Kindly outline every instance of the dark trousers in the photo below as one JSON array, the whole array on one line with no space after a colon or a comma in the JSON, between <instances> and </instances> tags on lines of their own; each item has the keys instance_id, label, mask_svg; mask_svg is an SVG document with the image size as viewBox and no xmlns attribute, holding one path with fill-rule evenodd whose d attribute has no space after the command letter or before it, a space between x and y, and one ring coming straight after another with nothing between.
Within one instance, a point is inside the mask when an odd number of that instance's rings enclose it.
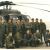
<instances>
[{"instance_id":1,"label":"dark trousers","mask_svg":"<svg viewBox=\"0 0 50 50\"><path fill-rule=\"evenodd\" d=\"M29 46L36 47L36 44L38 44L38 41L37 40L29 39L23 39L22 38L21 43L24 47L25 44L25 46Z\"/></svg>"},{"instance_id":2,"label":"dark trousers","mask_svg":"<svg viewBox=\"0 0 50 50\"><path fill-rule=\"evenodd\" d=\"M16 42L15 40L15 48L19 48L21 45L21 40L17 40Z\"/></svg>"},{"instance_id":3,"label":"dark trousers","mask_svg":"<svg viewBox=\"0 0 50 50\"><path fill-rule=\"evenodd\" d=\"M41 33L41 43L43 41L42 37L44 37L44 42L45 40L45 33Z\"/></svg>"},{"instance_id":4,"label":"dark trousers","mask_svg":"<svg viewBox=\"0 0 50 50\"><path fill-rule=\"evenodd\" d=\"M50 45L50 40L47 40L48 41L45 41L47 47L49 42L49 47Z\"/></svg>"}]
</instances>

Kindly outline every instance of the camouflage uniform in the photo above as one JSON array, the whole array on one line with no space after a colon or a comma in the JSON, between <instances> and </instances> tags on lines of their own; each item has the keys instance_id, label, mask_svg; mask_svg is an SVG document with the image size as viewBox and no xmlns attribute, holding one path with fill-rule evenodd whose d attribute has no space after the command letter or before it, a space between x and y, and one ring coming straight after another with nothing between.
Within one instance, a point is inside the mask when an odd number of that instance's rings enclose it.
<instances>
[{"instance_id":1,"label":"camouflage uniform","mask_svg":"<svg viewBox=\"0 0 50 50\"><path fill-rule=\"evenodd\" d=\"M4 44L6 48L6 38L8 34L9 30L8 32L8 23L4 22L3 24L3 28L4 32L3 30L4 34Z\"/></svg>"},{"instance_id":2,"label":"camouflage uniform","mask_svg":"<svg viewBox=\"0 0 50 50\"><path fill-rule=\"evenodd\" d=\"M21 27L22 39L23 37L26 32L25 24L22 24Z\"/></svg>"},{"instance_id":3,"label":"camouflage uniform","mask_svg":"<svg viewBox=\"0 0 50 50\"><path fill-rule=\"evenodd\" d=\"M8 28L10 34L11 32L12 34L12 36L10 37L12 37L12 41L9 42L12 42L12 47L16 47L13 45L13 40L15 45L15 40L16 42L15 37L17 30L17 28L15 23L10 23L9 26L9 30ZM10 39L11 39L11 38L10 38Z\"/></svg>"},{"instance_id":4,"label":"camouflage uniform","mask_svg":"<svg viewBox=\"0 0 50 50\"><path fill-rule=\"evenodd\" d=\"M4 22L3 25L5 36L7 36L9 31L8 30L8 23Z\"/></svg>"},{"instance_id":5,"label":"camouflage uniform","mask_svg":"<svg viewBox=\"0 0 50 50\"><path fill-rule=\"evenodd\" d=\"M11 38L14 39L15 33L16 33L16 27L15 24L12 23L7 23L6 22L4 23L4 32L5 32L5 43L6 43L6 48L12 48L13 47L13 41L7 39L11 39ZM11 43L12 44L12 46L10 47L10 44L9 43ZM9 36L10 36L9 34L12 34L12 36L10 37ZM7 38L8 37L8 38ZM8 41L7 40L8 40Z\"/></svg>"},{"instance_id":6,"label":"camouflage uniform","mask_svg":"<svg viewBox=\"0 0 50 50\"><path fill-rule=\"evenodd\" d=\"M46 30L45 38L45 42L46 46L49 46L50 46L50 36L49 30ZM48 45L48 44L49 44L49 45Z\"/></svg>"},{"instance_id":7,"label":"camouflage uniform","mask_svg":"<svg viewBox=\"0 0 50 50\"><path fill-rule=\"evenodd\" d=\"M35 47L39 45L40 45L41 41L41 36L39 32L35 32L37 33L34 33L33 38L33 42L35 43L33 43Z\"/></svg>"},{"instance_id":8,"label":"camouflage uniform","mask_svg":"<svg viewBox=\"0 0 50 50\"><path fill-rule=\"evenodd\" d=\"M36 31L35 30L35 23L31 23L31 29L33 35Z\"/></svg>"},{"instance_id":9,"label":"camouflage uniform","mask_svg":"<svg viewBox=\"0 0 50 50\"><path fill-rule=\"evenodd\" d=\"M40 26L39 28L39 22L35 22L35 33L38 29L39 31Z\"/></svg>"},{"instance_id":10,"label":"camouflage uniform","mask_svg":"<svg viewBox=\"0 0 50 50\"><path fill-rule=\"evenodd\" d=\"M45 23L41 22L39 28L40 26L40 30L41 38L42 41L42 36L44 36L44 40L45 39L46 27Z\"/></svg>"},{"instance_id":11,"label":"camouflage uniform","mask_svg":"<svg viewBox=\"0 0 50 50\"><path fill-rule=\"evenodd\" d=\"M4 30L3 24L0 24L0 47L3 47L4 45L4 33L5 35Z\"/></svg>"},{"instance_id":12,"label":"camouflage uniform","mask_svg":"<svg viewBox=\"0 0 50 50\"><path fill-rule=\"evenodd\" d=\"M13 45L13 39L11 35L8 35L6 38L6 48L14 48Z\"/></svg>"},{"instance_id":13,"label":"camouflage uniform","mask_svg":"<svg viewBox=\"0 0 50 50\"><path fill-rule=\"evenodd\" d=\"M16 28L15 40L15 47L18 47L16 48L20 47L21 37L21 26L17 24L16 23L17 30Z\"/></svg>"},{"instance_id":14,"label":"camouflage uniform","mask_svg":"<svg viewBox=\"0 0 50 50\"><path fill-rule=\"evenodd\" d=\"M35 33L38 29L38 32L40 27L39 26L38 18L36 18L35 27Z\"/></svg>"},{"instance_id":15,"label":"camouflage uniform","mask_svg":"<svg viewBox=\"0 0 50 50\"><path fill-rule=\"evenodd\" d=\"M32 34L36 33L35 32L35 25L34 18L30 19L33 21L31 22L30 22Z\"/></svg>"},{"instance_id":16,"label":"camouflage uniform","mask_svg":"<svg viewBox=\"0 0 50 50\"><path fill-rule=\"evenodd\" d=\"M26 45L29 46L30 46L32 41L32 32L31 34L30 30L26 30L28 31L24 34L24 36L22 40L23 46L25 43L25 47Z\"/></svg>"}]
</instances>

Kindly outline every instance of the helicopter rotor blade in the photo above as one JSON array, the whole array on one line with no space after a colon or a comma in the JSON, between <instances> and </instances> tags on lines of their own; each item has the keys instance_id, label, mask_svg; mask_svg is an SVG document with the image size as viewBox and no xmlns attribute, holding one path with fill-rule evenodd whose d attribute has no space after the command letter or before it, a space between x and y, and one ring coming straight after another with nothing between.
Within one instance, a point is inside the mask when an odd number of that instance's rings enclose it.
<instances>
[{"instance_id":1,"label":"helicopter rotor blade","mask_svg":"<svg viewBox=\"0 0 50 50\"><path fill-rule=\"evenodd\" d=\"M45 11L50 12L49 10L47 10L39 8L28 6L16 4L18 6L26 7L31 8L37 9Z\"/></svg>"},{"instance_id":2,"label":"helicopter rotor blade","mask_svg":"<svg viewBox=\"0 0 50 50\"><path fill-rule=\"evenodd\" d=\"M50 4L46 4L36 3L21 3L23 2L19 3L20 4L30 4L41 5L46 5L50 6Z\"/></svg>"}]
</instances>

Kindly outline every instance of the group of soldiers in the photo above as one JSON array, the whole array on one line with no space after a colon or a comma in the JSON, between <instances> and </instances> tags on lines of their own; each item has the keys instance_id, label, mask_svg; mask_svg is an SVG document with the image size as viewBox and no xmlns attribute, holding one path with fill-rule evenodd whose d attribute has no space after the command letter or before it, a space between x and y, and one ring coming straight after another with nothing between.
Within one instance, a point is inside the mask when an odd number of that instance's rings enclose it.
<instances>
[{"instance_id":1,"label":"group of soldiers","mask_svg":"<svg viewBox=\"0 0 50 50\"><path fill-rule=\"evenodd\" d=\"M32 20L31 18L32 22L29 22L29 19L24 19L26 20L21 19L23 20L16 19L15 23L13 19L13 18L8 20L8 23L5 19L3 23L2 21L2 18L0 18L0 48L6 47L7 48L15 48L25 46L34 46L35 47L39 45L40 42L41 44L42 40L42 36L43 36L45 40L46 27L46 25L42 20L41 18L39 23L39 21L37 17L35 21L33 17Z\"/></svg>"}]
</instances>

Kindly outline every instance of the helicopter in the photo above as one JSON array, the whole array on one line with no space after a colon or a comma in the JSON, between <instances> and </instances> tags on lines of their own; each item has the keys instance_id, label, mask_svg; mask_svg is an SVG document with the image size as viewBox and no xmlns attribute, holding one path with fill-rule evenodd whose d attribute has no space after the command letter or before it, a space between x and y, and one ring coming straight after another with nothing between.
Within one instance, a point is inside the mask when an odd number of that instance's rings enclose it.
<instances>
[{"instance_id":1,"label":"helicopter","mask_svg":"<svg viewBox=\"0 0 50 50\"><path fill-rule=\"evenodd\" d=\"M19 20L26 19L30 17L29 15L25 15L23 14L18 10L13 10L11 9L11 5L17 5L12 2L8 1L2 1L1 3L0 1L0 6L3 6L3 9L0 9L0 15L5 17L3 18L7 20L8 20L9 16L11 17L9 18L19 18ZM5 7L6 5L6 9ZM8 7L9 7L9 8L8 9Z\"/></svg>"},{"instance_id":2,"label":"helicopter","mask_svg":"<svg viewBox=\"0 0 50 50\"><path fill-rule=\"evenodd\" d=\"M19 18L20 20L25 19L27 19L29 17L30 19L30 16L29 15L25 15L21 13L21 12L17 10L13 10L11 9L11 5L14 5L26 7L37 9L45 11L50 12L49 10L42 9L33 7L22 5L20 4L30 4L43 5L48 5L46 4L33 3L24 3L16 4L11 1L2 1L0 2L0 6L1 6L5 7L6 5L6 10L5 8L1 9L0 10L0 15L4 16L4 17L9 15L14 18ZM9 9L8 7L9 5Z\"/></svg>"}]
</instances>

